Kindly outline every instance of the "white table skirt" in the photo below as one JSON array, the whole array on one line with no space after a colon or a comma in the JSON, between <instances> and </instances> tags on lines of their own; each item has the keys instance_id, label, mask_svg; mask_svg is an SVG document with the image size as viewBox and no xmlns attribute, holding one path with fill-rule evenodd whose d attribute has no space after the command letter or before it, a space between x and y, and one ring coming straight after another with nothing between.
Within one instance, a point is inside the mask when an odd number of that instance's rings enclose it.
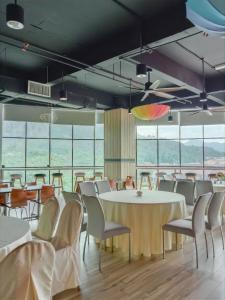
<instances>
[{"instance_id":1,"label":"white table skirt","mask_svg":"<svg viewBox=\"0 0 225 300\"><path fill-rule=\"evenodd\" d=\"M131 231L132 255L137 256L143 255L149 257L153 254L162 254L162 225L172 220L182 218L186 216L186 205L184 196L179 194L159 191L144 191L142 197L136 197L136 191L120 191L118 192L112 192L101 194L99 197L103 204L106 220L116 222L130 227ZM128 238L126 235L122 235L114 238L114 246L127 253L128 253ZM173 234L165 231L165 246L166 250L172 249L173 238ZM179 243L183 243L180 237L179 238Z\"/></svg>"},{"instance_id":2,"label":"white table skirt","mask_svg":"<svg viewBox=\"0 0 225 300\"><path fill-rule=\"evenodd\" d=\"M17 218L2 216L0 216L0 262L12 251L19 246L33 239L32 238L30 227L28 222L21 220Z\"/></svg>"}]
</instances>

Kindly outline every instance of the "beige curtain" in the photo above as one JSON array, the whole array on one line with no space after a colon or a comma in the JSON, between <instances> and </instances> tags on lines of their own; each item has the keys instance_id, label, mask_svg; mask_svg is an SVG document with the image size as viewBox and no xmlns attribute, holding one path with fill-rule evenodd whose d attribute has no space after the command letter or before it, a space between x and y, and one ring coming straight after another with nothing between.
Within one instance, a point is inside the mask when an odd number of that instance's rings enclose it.
<instances>
[{"instance_id":1,"label":"beige curtain","mask_svg":"<svg viewBox=\"0 0 225 300\"><path fill-rule=\"evenodd\" d=\"M45 240L49 240L52 238L53 234L57 221L59 213L59 205L58 200L54 197L52 197L44 206L39 220L38 227L36 231L31 234L36 237Z\"/></svg>"},{"instance_id":2,"label":"beige curtain","mask_svg":"<svg viewBox=\"0 0 225 300\"><path fill-rule=\"evenodd\" d=\"M82 219L82 208L80 203L76 201L72 201L67 203L63 210L61 215L56 233L54 237L51 242L54 247L56 251L56 257L53 278L53 295L54 295L64 290L74 288L80 285L80 264L79 241L79 237Z\"/></svg>"},{"instance_id":3,"label":"beige curtain","mask_svg":"<svg viewBox=\"0 0 225 300\"><path fill-rule=\"evenodd\" d=\"M8 255L0 264L0 278L1 282L0 291L0 299L5 300L48 300L52 299L51 294L51 290L55 253L54 249L50 243L42 241L31 241L17 248Z\"/></svg>"}]
</instances>

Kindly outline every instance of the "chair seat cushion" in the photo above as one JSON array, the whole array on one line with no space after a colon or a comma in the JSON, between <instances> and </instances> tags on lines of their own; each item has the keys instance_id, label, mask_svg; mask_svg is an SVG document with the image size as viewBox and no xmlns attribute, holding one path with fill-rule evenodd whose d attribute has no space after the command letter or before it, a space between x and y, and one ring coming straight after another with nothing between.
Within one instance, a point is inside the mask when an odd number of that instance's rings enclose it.
<instances>
[{"instance_id":1,"label":"chair seat cushion","mask_svg":"<svg viewBox=\"0 0 225 300\"><path fill-rule=\"evenodd\" d=\"M194 233L192 229L192 222L190 222L190 220L183 219L179 219L170 222L162 226L163 230L174 232L187 235L190 236L194 236Z\"/></svg>"},{"instance_id":2,"label":"chair seat cushion","mask_svg":"<svg viewBox=\"0 0 225 300\"><path fill-rule=\"evenodd\" d=\"M112 222L105 222L104 239L114 236L123 234L128 233L130 233L130 228L127 227L120 224L119 224Z\"/></svg>"}]
</instances>

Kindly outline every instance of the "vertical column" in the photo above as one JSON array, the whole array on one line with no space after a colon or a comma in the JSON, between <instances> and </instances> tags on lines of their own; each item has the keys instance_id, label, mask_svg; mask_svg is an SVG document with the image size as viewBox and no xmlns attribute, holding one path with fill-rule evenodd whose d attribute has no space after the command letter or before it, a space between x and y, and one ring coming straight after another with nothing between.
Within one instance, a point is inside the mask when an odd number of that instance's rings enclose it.
<instances>
[{"instance_id":1,"label":"vertical column","mask_svg":"<svg viewBox=\"0 0 225 300\"><path fill-rule=\"evenodd\" d=\"M109 178L119 179L124 180L128 174L129 175L135 177L136 157L136 134L134 117L128 113L127 109L117 109L113 110L107 111L105 113L104 132L105 130L105 162L104 166L105 170L105 175Z\"/></svg>"}]
</instances>

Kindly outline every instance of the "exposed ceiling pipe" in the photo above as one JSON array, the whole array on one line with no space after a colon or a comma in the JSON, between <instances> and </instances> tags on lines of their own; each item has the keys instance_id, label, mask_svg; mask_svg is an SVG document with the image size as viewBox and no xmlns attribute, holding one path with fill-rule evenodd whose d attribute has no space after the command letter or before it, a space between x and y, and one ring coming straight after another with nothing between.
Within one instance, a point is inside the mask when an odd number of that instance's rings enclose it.
<instances>
[{"instance_id":1,"label":"exposed ceiling pipe","mask_svg":"<svg viewBox=\"0 0 225 300\"><path fill-rule=\"evenodd\" d=\"M80 61L76 59L68 57L52 51L48 50L45 49L29 43L29 47L25 50L27 51L34 54L46 59L54 61L80 70L84 70L84 69L88 72L110 79L129 86L130 80L131 80L133 84L135 84L139 86L143 86L143 84L139 82L127 77L98 66L92 66L86 63ZM0 42L4 43L11 46L21 49L21 46L16 45L11 42L0 40ZM30 49L31 48L37 49L37 50L57 57L61 59L55 59L57 58L47 56ZM1 34L2 37L7 39L12 40L15 42L24 44L21 40L13 39L7 36ZM127 81L126 83L118 79L99 73L97 72L102 72ZM69 63L66 61L73 62L74 64Z\"/></svg>"}]
</instances>

